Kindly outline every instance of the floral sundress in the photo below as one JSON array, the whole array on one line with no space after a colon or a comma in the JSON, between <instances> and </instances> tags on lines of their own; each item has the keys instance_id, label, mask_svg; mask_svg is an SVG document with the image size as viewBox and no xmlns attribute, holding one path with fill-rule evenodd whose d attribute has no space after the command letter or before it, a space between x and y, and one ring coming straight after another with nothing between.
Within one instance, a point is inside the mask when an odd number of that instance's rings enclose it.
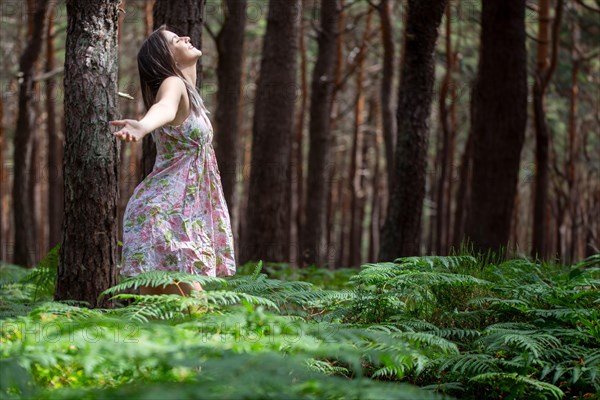
<instances>
[{"instance_id":1,"label":"floral sundress","mask_svg":"<svg viewBox=\"0 0 600 400\"><path fill-rule=\"evenodd\" d=\"M157 155L153 170L135 189L126 207L123 224L123 248L120 275L131 276L154 270L175 271L212 276L230 276L235 274L236 269L233 238L229 214L222 187L221 180L214 149L212 145L213 133L212 126L202 106L198 115L192 112L180 126L167 125L152 132L152 136L156 144Z\"/></svg>"}]
</instances>

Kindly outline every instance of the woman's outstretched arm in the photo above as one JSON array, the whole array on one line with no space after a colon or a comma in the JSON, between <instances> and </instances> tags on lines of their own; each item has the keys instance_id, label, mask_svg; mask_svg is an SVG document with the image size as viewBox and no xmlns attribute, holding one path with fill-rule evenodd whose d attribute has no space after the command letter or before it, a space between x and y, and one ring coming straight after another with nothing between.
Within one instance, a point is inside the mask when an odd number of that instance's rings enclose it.
<instances>
[{"instance_id":1,"label":"woman's outstretched arm","mask_svg":"<svg viewBox=\"0 0 600 400\"><path fill-rule=\"evenodd\" d=\"M165 79L157 92L156 101L150 108L141 120L127 119L110 121L111 125L121 127L119 131L112 133L116 137L124 141L139 141L148 133L173 121L177 114L181 100L187 94L185 85L181 78L173 76Z\"/></svg>"}]
</instances>

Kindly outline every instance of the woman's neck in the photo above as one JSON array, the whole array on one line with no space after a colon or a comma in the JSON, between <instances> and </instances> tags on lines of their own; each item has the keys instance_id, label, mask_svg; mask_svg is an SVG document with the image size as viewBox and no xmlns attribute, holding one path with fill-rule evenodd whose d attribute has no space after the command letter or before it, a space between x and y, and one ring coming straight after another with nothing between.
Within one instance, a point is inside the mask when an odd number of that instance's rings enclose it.
<instances>
[{"instance_id":1,"label":"woman's neck","mask_svg":"<svg viewBox=\"0 0 600 400\"><path fill-rule=\"evenodd\" d=\"M194 64L189 66L182 69L181 70L183 77L191 83L193 87L196 87L197 72L196 68L196 64L194 63Z\"/></svg>"}]
</instances>

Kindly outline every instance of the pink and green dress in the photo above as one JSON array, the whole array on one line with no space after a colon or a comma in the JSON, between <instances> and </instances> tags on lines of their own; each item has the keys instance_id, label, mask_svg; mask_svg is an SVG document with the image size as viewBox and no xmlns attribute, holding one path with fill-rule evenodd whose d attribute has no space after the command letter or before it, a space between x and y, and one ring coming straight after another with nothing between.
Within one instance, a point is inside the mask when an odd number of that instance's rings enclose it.
<instances>
[{"instance_id":1,"label":"pink and green dress","mask_svg":"<svg viewBox=\"0 0 600 400\"><path fill-rule=\"evenodd\" d=\"M153 170L134 190L124 213L123 248L120 275L131 276L152 270L175 271L212 276L230 276L235 274L236 269L233 238L229 213L222 189L221 180L214 149L212 145L213 133L212 126L203 108L198 115L193 113L179 126L167 125L151 133L157 148L157 155Z\"/></svg>"}]
</instances>

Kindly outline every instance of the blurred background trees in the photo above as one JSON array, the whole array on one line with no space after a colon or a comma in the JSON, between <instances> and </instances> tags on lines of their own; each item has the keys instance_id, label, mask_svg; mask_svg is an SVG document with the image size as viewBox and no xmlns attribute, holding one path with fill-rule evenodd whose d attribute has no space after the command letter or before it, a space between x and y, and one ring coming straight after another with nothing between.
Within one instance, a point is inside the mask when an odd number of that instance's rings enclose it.
<instances>
[{"instance_id":1,"label":"blurred background trees","mask_svg":"<svg viewBox=\"0 0 600 400\"><path fill-rule=\"evenodd\" d=\"M506 246L509 253L572 262L599 251L600 191L600 58L600 3L595 0L554 0L493 2L447 0L420 14L412 1L370 0L317 0L277 1L203 0L180 2L126 0L120 3L118 88L120 114L139 118L143 113L135 56L146 35L160 23L175 24L203 47L200 92L212 114L220 170L234 229L238 262L259 259L303 265L314 262L334 269L402 255L449 254L468 239L481 251ZM63 71L68 32L65 1L2 1L1 25L0 180L0 259L24 265L35 265L60 239L64 181L62 153L68 134L81 140L90 140L85 132L70 132ZM122 216L129 197L148 169L142 144L126 144L118 151L118 241L122 234ZM430 53L418 57L410 43L421 40L422 30L411 31L411 23L435 34ZM405 66L412 63L412 70L425 74L429 62L431 94ZM409 137L424 137L417 150L402 145ZM409 230L395 212L412 219ZM440 12L439 23L428 14ZM187 7L177 15L172 7Z\"/></svg>"}]
</instances>

